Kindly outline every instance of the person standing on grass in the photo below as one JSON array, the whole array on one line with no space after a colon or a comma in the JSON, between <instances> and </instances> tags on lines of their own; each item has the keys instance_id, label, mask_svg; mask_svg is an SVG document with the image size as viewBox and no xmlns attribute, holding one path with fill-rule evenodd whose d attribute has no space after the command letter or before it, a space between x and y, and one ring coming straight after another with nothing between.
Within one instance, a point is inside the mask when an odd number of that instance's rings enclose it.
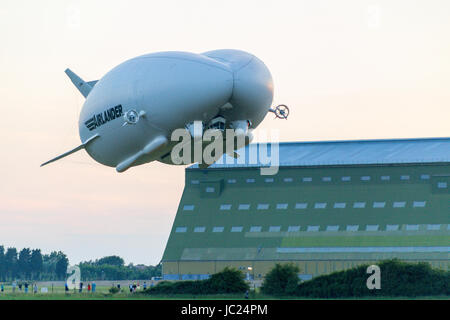
<instances>
[{"instance_id":1,"label":"person standing on grass","mask_svg":"<svg viewBox=\"0 0 450 320\"><path fill-rule=\"evenodd\" d=\"M96 283L94 282L92 282L92 293L95 293L96 287Z\"/></svg>"},{"instance_id":2,"label":"person standing on grass","mask_svg":"<svg viewBox=\"0 0 450 320\"><path fill-rule=\"evenodd\" d=\"M1 284L0 285L0 290L3 294L4 290L4 286L3 283Z\"/></svg>"},{"instance_id":3,"label":"person standing on grass","mask_svg":"<svg viewBox=\"0 0 450 320\"><path fill-rule=\"evenodd\" d=\"M17 284L16 281L13 281L12 284L12 292L15 293L16 288Z\"/></svg>"},{"instance_id":4,"label":"person standing on grass","mask_svg":"<svg viewBox=\"0 0 450 320\"><path fill-rule=\"evenodd\" d=\"M88 283L88 293L90 293L91 289L91 285L92 284Z\"/></svg>"},{"instance_id":5,"label":"person standing on grass","mask_svg":"<svg viewBox=\"0 0 450 320\"><path fill-rule=\"evenodd\" d=\"M28 282L25 282L24 286L24 290L27 295L28 292Z\"/></svg>"},{"instance_id":6,"label":"person standing on grass","mask_svg":"<svg viewBox=\"0 0 450 320\"><path fill-rule=\"evenodd\" d=\"M83 285L82 281L81 283L80 281L79 288L79 293L82 293Z\"/></svg>"},{"instance_id":7,"label":"person standing on grass","mask_svg":"<svg viewBox=\"0 0 450 320\"><path fill-rule=\"evenodd\" d=\"M33 288L33 292L35 295L38 291L38 288L36 283L35 282Z\"/></svg>"}]
</instances>

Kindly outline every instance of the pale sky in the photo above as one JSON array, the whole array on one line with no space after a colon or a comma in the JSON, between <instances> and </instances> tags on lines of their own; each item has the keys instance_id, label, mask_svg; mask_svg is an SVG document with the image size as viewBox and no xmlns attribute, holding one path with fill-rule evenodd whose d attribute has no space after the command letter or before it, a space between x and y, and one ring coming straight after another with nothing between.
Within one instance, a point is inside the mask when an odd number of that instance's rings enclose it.
<instances>
[{"instance_id":1,"label":"pale sky","mask_svg":"<svg viewBox=\"0 0 450 320\"><path fill-rule=\"evenodd\" d=\"M43 168L38 167L41 163L80 144L77 122L84 99L63 72L68 66L86 80L96 80L124 60L146 53L171 50L201 52L224 48L246 50L263 60L271 71L275 87L274 105L282 103L290 106L291 114L288 121L274 120L270 113L261 125L260 129L280 129L280 141L434 137L450 137L450 4L449 0L433 1L392 0L388 1L312 1L224 0L158 1L2 1L0 8L0 107L4 119L0 129L1 158L0 173L0 244L7 246L40 248L46 253L55 250L64 250L72 264L113 254L122 256L127 262L153 264L160 262L184 185L184 168L153 163L134 168L120 174L112 168L99 165L83 151Z\"/></svg>"}]
</instances>

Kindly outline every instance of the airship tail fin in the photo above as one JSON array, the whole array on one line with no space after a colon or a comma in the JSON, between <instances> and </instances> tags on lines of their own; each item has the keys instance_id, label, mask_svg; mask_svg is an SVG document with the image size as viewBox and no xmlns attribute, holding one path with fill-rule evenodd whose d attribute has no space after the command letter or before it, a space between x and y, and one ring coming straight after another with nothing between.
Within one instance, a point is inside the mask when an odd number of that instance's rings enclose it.
<instances>
[{"instance_id":1,"label":"airship tail fin","mask_svg":"<svg viewBox=\"0 0 450 320\"><path fill-rule=\"evenodd\" d=\"M40 167L41 167L53 162L65 157L80 150L85 148L88 143L89 143L98 137L99 137L99 134L95 134L95 135L86 140L85 142L75 148L60 155L40 165Z\"/></svg>"},{"instance_id":2,"label":"airship tail fin","mask_svg":"<svg viewBox=\"0 0 450 320\"><path fill-rule=\"evenodd\" d=\"M77 75L74 72L67 68L65 72L72 82L82 95L86 98L90 92L97 82L98 80L87 82L86 82Z\"/></svg>"}]
</instances>

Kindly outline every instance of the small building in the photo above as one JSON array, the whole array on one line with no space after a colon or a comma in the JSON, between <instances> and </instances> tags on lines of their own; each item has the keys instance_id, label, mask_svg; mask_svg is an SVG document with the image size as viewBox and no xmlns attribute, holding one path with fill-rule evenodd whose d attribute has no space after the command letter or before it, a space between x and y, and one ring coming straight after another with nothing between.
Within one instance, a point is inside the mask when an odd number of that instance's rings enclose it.
<instances>
[{"instance_id":1,"label":"small building","mask_svg":"<svg viewBox=\"0 0 450 320\"><path fill-rule=\"evenodd\" d=\"M276 175L261 175L262 162L259 156L253 164L251 152L262 150L263 144L253 144L238 151L241 156L238 160L226 156L222 164L217 163L204 170L195 165L186 169L184 190L162 260L163 268L163 279L204 279L228 266L242 270L248 278L261 279L276 263L293 262L300 268L300 277L305 279L384 259L395 258L412 262L425 261L436 267L448 270L450 259L450 138L306 142L279 143L278 147L279 167Z\"/></svg>"}]
</instances>

